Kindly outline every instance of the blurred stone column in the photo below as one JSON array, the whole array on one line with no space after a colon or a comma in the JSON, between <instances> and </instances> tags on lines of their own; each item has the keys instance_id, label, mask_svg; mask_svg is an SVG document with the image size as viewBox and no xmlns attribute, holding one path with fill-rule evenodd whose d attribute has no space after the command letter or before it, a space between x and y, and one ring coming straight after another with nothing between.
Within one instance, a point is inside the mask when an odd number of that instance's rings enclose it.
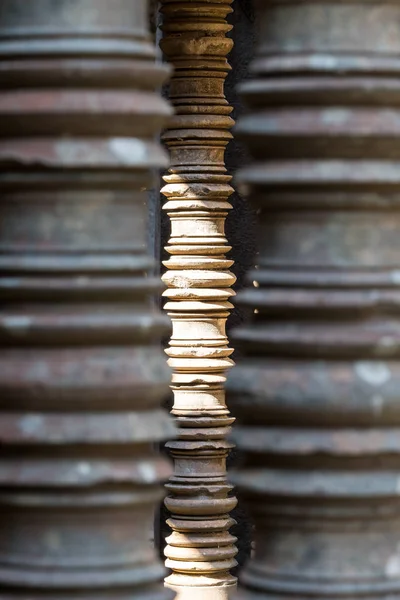
<instances>
[{"instance_id":1,"label":"blurred stone column","mask_svg":"<svg viewBox=\"0 0 400 600\"><path fill-rule=\"evenodd\" d=\"M163 495L160 483L170 474L169 464L154 451L154 443L175 436L169 418L159 407L170 377L160 346L160 337L168 332L168 320L152 308L150 297L161 292L159 279L147 275L153 264L146 250L147 191L153 168L167 167L166 155L155 140L171 111L156 91L168 72L154 62L155 50L149 38L146 0L104 0L3 0L0 4L0 116L1 120L0 161L1 198L0 203L0 597L6 599L118 599L171 598L161 583L164 571L148 541L154 508Z\"/></svg>"},{"instance_id":2,"label":"blurred stone column","mask_svg":"<svg viewBox=\"0 0 400 600\"><path fill-rule=\"evenodd\" d=\"M240 598L309 599L397 598L400 594L400 359L400 210L400 66L400 3L383 1L286 1L258 0L257 6L260 29L257 53L251 67L252 79L241 86L242 96L250 111L240 120L235 133L246 141L254 162L238 174L238 185L259 211L259 259L257 268L248 274L248 287L237 300L254 311L252 322L238 329L233 339L245 354L228 379L228 403L240 422L232 438L245 455L244 465L231 476L248 502L256 525L256 553L242 573Z\"/></svg>"}]
</instances>

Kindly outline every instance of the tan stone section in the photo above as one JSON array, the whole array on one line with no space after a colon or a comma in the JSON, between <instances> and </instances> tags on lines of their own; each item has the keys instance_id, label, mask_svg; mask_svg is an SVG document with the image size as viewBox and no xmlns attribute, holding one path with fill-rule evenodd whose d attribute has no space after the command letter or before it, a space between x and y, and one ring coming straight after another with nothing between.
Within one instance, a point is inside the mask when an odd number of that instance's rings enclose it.
<instances>
[{"instance_id":1,"label":"tan stone section","mask_svg":"<svg viewBox=\"0 0 400 600\"><path fill-rule=\"evenodd\" d=\"M164 264L168 269L163 278L168 288L164 295L168 300L165 307L173 322L173 332L167 352L173 372L172 387L174 394L173 414L177 417L180 427L180 439L167 445L175 462L175 472L167 486L169 494L165 504L172 514L168 522L173 531L166 548L167 566L173 571L166 581L181 597L224 598L235 588L236 580L228 571L236 565L236 540L228 531L234 522L228 513L236 506L236 498L231 496L232 487L226 481L226 458L231 446L226 439L233 421L226 406L224 386L227 371L233 364L225 330L226 320L232 307L230 300L234 293L230 286L235 282L235 277L229 270L233 262L225 257L229 249L224 230L227 211L232 208L228 200L233 190L224 163L224 150L232 136L229 130L233 124L230 114L232 110L224 95L224 81L230 68L226 56L234 43L225 35L231 28L225 19L231 10L231 0L209 2L173 1L163 0L162 5L164 36L160 46L175 70L170 86L169 96L176 113L163 137L171 156L171 167L164 179L166 184L162 191L168 201L163 205L171 220L171 236L166 250L171 256Z\"/></svg>"}]
</instances>

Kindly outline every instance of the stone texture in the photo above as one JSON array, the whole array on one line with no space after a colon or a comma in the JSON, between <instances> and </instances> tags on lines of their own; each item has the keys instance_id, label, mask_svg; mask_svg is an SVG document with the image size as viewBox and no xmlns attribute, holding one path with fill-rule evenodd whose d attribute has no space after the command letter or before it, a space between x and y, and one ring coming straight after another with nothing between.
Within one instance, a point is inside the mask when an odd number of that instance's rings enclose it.
<instances>
[{"instance_id":1,"label":"stone texture","mask_svg":"<svg viewBox=\"0 0 400 600\"><path fill-rule=\"evenodd\" d=\"M230 301L235 277L229 270L233 262L225 257L229 248L224 231L226 214L231 207L228 200L233 190L224 163L224 152L231 135L229 130L233 123L230 116L231 109L224 95L224 83L229 67L226 57L233 43L226 35L230 28L225 19L231 8L228 0L214 2L166 1L161 3L164 20L161 47L167 59L174 66L174 74L170 83L169 96L176 113L163 137L171 155L171 166L162 193L168 198L164 206L171 221L171 236L166 249L171 257L164 263L168 270L162 278L169 288L163 295L168 299L165 308L173 321L173 332L167 352L173 372L172 387L174 395L173 414L177 417L180 428L180 440L166 444L175 462L175 472L167 487L169 494L165 503L172 515L168 522L172 529L165 552L172 574L165 581L175 590L191 598L198 595L205 598L224 597L235 585L236 580L228 571L236 565L234 539L228 531L233 522L228 513L237 503L226 480L226 458L231 444L225 441L233 421L226 406L224 386L226 370L232 366L231 353L225 331L226 320L232 307Z\"/></svg>"},{"instance_id":2,"label":"stone texture","mask_svg":"<svg viewBox=\"0 0 400 600\"><path fill-rule=\"evenodd\" d=\"M0 4L1 114L0 173L2 194L0 205L0 435L0 597L5 600L129 598L163 600L172 596L161 584L164 571L148 541L154 508L163 495L160 483L171 473L168 463L154 452L154 443L174 436L170 419L159 408L170 377L158 342L168 330L168 320L152 309L150 297L161 289L158 279L147 275L153 263L146 253L147 189L151 182L151 169L167 166L166 156L155 139L171 111L155 90L161 86L168 70L154 64L154 47L148 39L147 1L65 0L3 0Z\"/></svg>"},{"instance_id":3,"label":"stone texture","mask_svg":"<svg viewBox=\"0 0 400 600\"><path fill-rule=\"evenodd\" d=\"M228 378L229 404L240 422L232 437L245 456L244 464L231 476L249 505L256 528L255 554L242 573L240 598L307 599L397 598L400 594L399 543L400 390L399 267L399 121L399 3L383 1L257 1L257 19L260 29L256 56L251 67L252 78L240 87L250 112L238 122L237 133L247 144L254 162L239 173L238 182L260 214L259 255L257 268L248 273L248 288L237 299L254 312L251 323L238 329L234 338L245 355Z\"/></svg>"}]
</instances>

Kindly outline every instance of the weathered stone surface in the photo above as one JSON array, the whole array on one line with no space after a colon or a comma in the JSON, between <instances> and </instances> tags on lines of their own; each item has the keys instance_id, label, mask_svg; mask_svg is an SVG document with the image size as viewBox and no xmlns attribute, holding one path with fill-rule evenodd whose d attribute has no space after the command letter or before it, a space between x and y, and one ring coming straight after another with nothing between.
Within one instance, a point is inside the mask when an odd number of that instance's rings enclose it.
<instances>
[{"instance_id":1,"label":"weathered stone surface","mask_svg":"<svg viewBox=\"0 0 400 600\"><path fill-rule=\"evenodd\" d=\"M172 515L168 522L173 531L166 548L167 566L173 570L166 583L186 597L224 598L235 585L237 579L228 573L235 564L235 538L227 532L233 522L228 513L237 504L226 478L225 462L231 444L225 441L233 421L226 406L224 386L226 370L233 365L225 329L226 320L232 307L230 300L234 293L231 288L236 278L229 270L233 262L225 257L229 248L224 231L226 214L231 207L228 199L233 190L224 163L224 152L231 135L229 130L233 123L224 93L224 83L229 67L226 58L233 41L225 37L230 28L225 19L230 10L230 0L208 2L166 0L161 3L164 20L161 47L175 71L168 92L176 113L163 136L171 157L171 166L162 193L168 198L164 208L171 219L171 237L166 248L171 257L164 263L168 270L162 278L169 288L163 295L168 299L165 308L173 321L173 332L167 352L173 372L172 387L174 395L173 414L177 417L180 428L180 440L166 444L175 462L175 472L167 486L169 494L165 503Z\"/></svg>"},{"instance_id":2,"label":"weathered stone surface","mask_svg":"<svg viewBox=\"0 0 400 600\"><path fill-rule=\"evenodd\" d=\"M399 263L400 259L399 222L400 165L399 160L399 36L400 4L386 1L258 1L259 44L252 66L252 79L241 86L242 96L251 110L239 122L236 133L247 142L254 163L240 172L238 181L260 213L259 264L249 275L249 288L240 294L240 302L254 310L252 322L238 330L234 338L246 355L228 377L229 403L240 423L232 437L245 455L245 464L232 476L248 502L256 525L255 554L242 573L240 598L301 599L368 598L389 600L400 596L399 521L400 409Z\"/></svg>"},{"instance_id":3,"label":"weathered stone surface","mask_svg":"<svg viewBox=\"0 0 400 600\"><path fill-rule=\"evenodd\" d=\"M154 443L174 436L169 418L158 408L170 378L160 347L160 337L168 331L168 320L151 309L150 296L160 290L159 280L145 275L152 264L146 253L146 189L150 183L150 169L167 166L166 156L154 139L171 111L155 91L166 77L166 69L154 64L154 47L148 41L147 2L140 0L60 0L3 0L0 4L1 119L0 162L1 199L0 206L0 596L3 600L82 599L116 598L120 599L169 598L172 594L162 586L163 569L147 540L155 507L162 497L160 482L170 474L169 464L154 452Z\"/></svg>"}]
</instances>

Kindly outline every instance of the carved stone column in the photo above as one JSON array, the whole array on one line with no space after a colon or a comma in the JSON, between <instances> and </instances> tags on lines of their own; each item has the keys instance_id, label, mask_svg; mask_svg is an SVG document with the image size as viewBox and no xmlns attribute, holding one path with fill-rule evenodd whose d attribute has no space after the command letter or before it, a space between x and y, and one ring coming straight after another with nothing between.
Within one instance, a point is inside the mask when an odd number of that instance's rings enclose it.
<instances>
[{"instance_id":1,"label":"carved stone column","mask_svg":"<svg viewBox=\"0 0 400 600\"><path fill-rule=\"evenodd\" d=\"M166 69L154 64L154 49L149 41L146 0L33 0L3 0L0 4L1 122L0 157L1 200L0 207L0 598L7 600L130 598L160 600L171 596L162 586L163 570L148 539L155 507L162 497L160 482L169 476L169 466L153 449L155 443L175 435L168 417L158 406L168 387L169 376L159 339L168 329L167 319L151 309L150 296L160 290L159 280L145 274L153 264L146 252L146 189L150 183L150 169L167 166L166 156L154 140L171 110L155 91L165 78Z\"/></svg>"},{"instance_id":2,"label":"carved stone column","mask_svg":"<svg viewBox=\"0 0 400 600\"><path fill-rule=\"evenodd\" d=\"M237 331L235 337L245 354L228 382L230 404L241 423L233 438L247 459L233 478L249 502L256 528L256 553L242 573L242 598L295 599L390 599L400 597L400 235L400 38L398 34L400 3L385 1L258 1L259 44L250 80L242 85L242 95L251 112L238 123L237 134L247 141L254 163L241 171L239 178L260 213L260 254L257 269L249 274L249 286L239 300L254 309L253 322Z\"/></svg>"},{"instance_id":3,"label":"carved stone column","mask_svg":"<svg viewBox=\"0 0 400 600\"><path fill-rule=\"evenodd\" d=\"M233 123L230 115L231 109L224 95L224 82L229 69L226 57L232 46L232 41L224 36L231 28L225 20L230 10L231 0L220 0L213 3L187 0L164 0L161 7L164 18L162 49L175 70L168 93L176 113L163 137L171 155L171 166L162 193L168 198L164 207L171 221L171 237L166 250L172 256L164 264L168 269L163 278L169 289L163 294L168 300L165 307L173 321L173 333L167 353L173 372L172 387L174 395L173 413L177 418L180 428L180 439L167 444L175 463L175 472L167 486L169 494L165 503L172 515L168 522L173 531L165 551L168 567L173 570L165 583L189 598L224 598L235 586L236 578L229 574L229 569L235 566L236 540L228 531L234 521L228 515L237 503L226 480L226 458L231 444L226 441L233 420L226 406L224 385L228 368L233 365L225 329L235 277L229 270L233 262L225 257L229 248L224 232L226 213L232 207L227 200L232 191L224 163L224 150L231 137L229 130Z\"/></svg>"}]
</instances>

